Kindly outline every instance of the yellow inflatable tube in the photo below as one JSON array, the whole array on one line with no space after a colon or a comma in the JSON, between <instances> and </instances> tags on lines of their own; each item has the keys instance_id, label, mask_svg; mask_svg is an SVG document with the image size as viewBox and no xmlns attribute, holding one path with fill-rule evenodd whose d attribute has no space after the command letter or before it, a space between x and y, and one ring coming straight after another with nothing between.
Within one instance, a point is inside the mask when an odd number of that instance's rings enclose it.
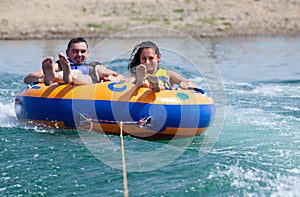
<instances>
[{"instance_id":1,"label":"yellow inflatable tube","mask_svg":"<svg viewBox=\"0 0 300 197\"><path fill-rule=\"evenodd\" d=\"M68 85L52 84L50 87L40 83L36 84L31 84L20 91L15 100L15 109L17 117L20 120L32 123L41 123L56 128L82 129L92 131L102 132L110 134L120 134L120 123L122 122L123 133L140 138L157 138L162 139L178 137L191 137L200 134L206 130L210 123L214 113L214 101L201 90L196 88L191 90L164 90L159 92L155 92L148 88L139 88L132 84L120 82L106 82L90 85L82 85L78 86L69 84Z\"/></svg>"}]
</instances>

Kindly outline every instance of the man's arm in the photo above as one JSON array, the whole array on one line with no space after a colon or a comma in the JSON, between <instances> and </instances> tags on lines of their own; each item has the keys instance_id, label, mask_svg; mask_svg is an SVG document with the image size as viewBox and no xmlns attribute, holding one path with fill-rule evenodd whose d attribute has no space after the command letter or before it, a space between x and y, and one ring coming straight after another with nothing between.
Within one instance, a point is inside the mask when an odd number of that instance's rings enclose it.
<instances>
[{"instance_id":1,"label":"man's arm","mask_svg":"<svg viewBox=\"0 0 300 197\"><path fill-rule=\"evenodd\" d=\"M29 74L24 78L24 82L27 84L29 84L33 82L43 82L43 79L44 75L42 69L39 70Z\"/></svg>"}]
</instances>

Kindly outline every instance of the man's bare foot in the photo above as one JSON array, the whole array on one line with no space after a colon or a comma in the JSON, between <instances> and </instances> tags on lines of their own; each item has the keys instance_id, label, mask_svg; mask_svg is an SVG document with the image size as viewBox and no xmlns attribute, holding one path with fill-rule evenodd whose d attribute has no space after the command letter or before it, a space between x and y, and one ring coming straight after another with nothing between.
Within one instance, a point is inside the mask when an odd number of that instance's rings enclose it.
<instances>
[{"instance_id":1,"label":"man's bare foot","mask_svg":"<svg viewBox=\"0 0 300 197\"><path fill-rule=\"evenodd\" d=\"M138 86L143 86L141 85L145 84L146 69L145 65L141 64L142 65L137 66L136 71L136 83L134 83Z\"/></svg>"},{"instance_id":2,"label":"man's bare foot","mask_svg":"<svg viewBox=\"0 0 300 197\"><path fill-rule=\"evenodd\" d=\"M147 78L147 79L149 82L151 86L155 92L160 92L159 81L158 77L153 75L149 75Z\"/></svg>"},{"instance_id":3,"label":"man's bare foot","mask_svg":"<svg viewBox=\"0 0 300 197\"><path fill-rule=\"evenodd\" d=\"M58 54L59 58L59 61L62 68L63 74L63 79L64 83L70 83L72 80L71 71L70 64L67 58L64 54L60 53Z\"/></svg>"},{"instance_id":4,"label":"man's bare foot","mask_svg":"<svg viewBox=\"0 0 300 197\"><path fill-rule=\"evenodd\" d=\"M45 58L42 62L42 68L44 75L44 84L48 86L52 83L52 81L55 77L54 65L53 58L54 57L49 57Z\"/></svg>"}]
</instances>

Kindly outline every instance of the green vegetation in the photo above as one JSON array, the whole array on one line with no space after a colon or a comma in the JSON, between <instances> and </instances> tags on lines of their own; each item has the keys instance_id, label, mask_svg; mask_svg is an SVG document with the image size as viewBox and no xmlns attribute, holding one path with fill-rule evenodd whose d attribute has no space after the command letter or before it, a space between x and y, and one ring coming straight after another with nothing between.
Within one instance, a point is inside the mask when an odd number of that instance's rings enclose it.
<instances>
[{"instance_id":1,"label":"green vegetation","mask_svg":"<svg viewBox=\"0 0 300 197\"><path fill-rule=\"evenodd\" d=\"M87 23L87 27L92 28L100 28L103 26L100 24L89 23L88 25Z\"/></svg>"},{"instance_id":2,"label":"green vegetation","mask_svg":"<svg viewBox=\"0 0 300 197\"><path fill-rule=\"evenodd\" d=\"M169 25L171 23L169 19L168 18L164 18L163 21L165 25Z\"/></svg>"},{"instance_id":3,"label":"green vegetation","mask_svg":"<svg viewBox=\"0 0 300 197\"><path fill-rule=\"evenodd\" d=\"M179 13L183 13L184 11L184 9L180 8L182 9L174 9L173 12Z\"/></svg>"},{"instance_id":4,"label":"green vegetation","mask_svg":"<svg viewBox=\"0 0 300 197\"><path fill-rule=\"evenodd\" d=\"M129 19L132 19L130 20L144 21L148 23L156 22L159 21L159 18L149 17L140 18L138 17L133 17Z\"/></svg>"},{"instance_id":5,"label":"green vegetation","mask_svg":"<svg viewBox=\"0 0 300 197\"><path fill-rule=\"evenodd\" d=\"M233 25L229 22L223 22L222 24L226 26L230 26Z\"/></svg>"},{"instance_id":6,"label":"green vegetation","mask_svg":"<svg viewBox=\"0 0 300 197\"><path fill-rule=\"evenodd\" d=\"M118 26L114 26L110 24L103 23L101 24L90 23L88 24L87 25L88 28L101 29L99 28L111 31L118 31L122 30L122 27Z\"/></svg>"},{"instance_id":7,"label":"green vegetation","mask_svg":"<svg viewBox=\"0 0 300 197\"><path fill-rule=\"evenodd\" d=\"M213 17L211 18L200 18L196 20L198 21L202 21L200 22L211 24L211 25L214 24L218 23L219 21L224 21L223 23L224 24L229 22L227 22L223 20L225 20L227 19L223 17L219 17L215 18L217 17Z\"/></svg>"},{"instance_id":8,"label":"green vegetation","mask_svg":"<svg viewBox=\"0 0 300 197\"><path fill-rule=\"evenodd\" d=\"M177 20L182 21L184 20L182 16L177 19Z\"/></svg>"}]
</instances>

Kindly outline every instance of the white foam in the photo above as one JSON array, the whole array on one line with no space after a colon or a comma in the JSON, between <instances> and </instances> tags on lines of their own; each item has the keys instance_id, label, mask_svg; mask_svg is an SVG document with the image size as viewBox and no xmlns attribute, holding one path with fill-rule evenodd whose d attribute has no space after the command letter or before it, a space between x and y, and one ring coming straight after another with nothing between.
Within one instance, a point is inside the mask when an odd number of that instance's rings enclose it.
<instances>
[{"instance_id":1,"label":"white foam","mask_svg":"<svg viewBox=\"0 0 300 197\"><path fill-rule=\"evenodd\" d=\"M243 194L247 196L263 196L268 195L276 197L279 196L298 196L300 192L300 188L299 171L295 169L291 172L287 174L279 172L275 174L270 171L263 168L251 167L251 168L244 166L238 160L237 163L232 165L225 165L221 163L216 163L216 171L210 174L207 178L212 180L215 179L222 179L222 177L226 177L230 179L231 183L231 187L236 189L243 190ZM252 187L255 192L250 190ZM259 183L265 183L262 185Z\"/></svg>"},{"instance_id":2,"label":"white foam","mask_svg":"<svg viewBox=\"0 0 300 197\"><path fill-rule=\"evenodd\" d=\"M0 103L0 112L1 110L0 117L0 127L12 127L17 124L16 113L15 115L14 106L14 102L6 104Z\"/></svg>"},{"instance_id":3,"label":"white foam","mask_svg":"<svg viewBox=\"0 0 300 197\"><path fill-rule=\"evenodd\" d=\"M282 197L280 196L290 197L299 196L300 190L300 182L299 177L281 177L281 179L277 185L277 191L270 195L273 197Z\"/></svg>"}]
</instances>

